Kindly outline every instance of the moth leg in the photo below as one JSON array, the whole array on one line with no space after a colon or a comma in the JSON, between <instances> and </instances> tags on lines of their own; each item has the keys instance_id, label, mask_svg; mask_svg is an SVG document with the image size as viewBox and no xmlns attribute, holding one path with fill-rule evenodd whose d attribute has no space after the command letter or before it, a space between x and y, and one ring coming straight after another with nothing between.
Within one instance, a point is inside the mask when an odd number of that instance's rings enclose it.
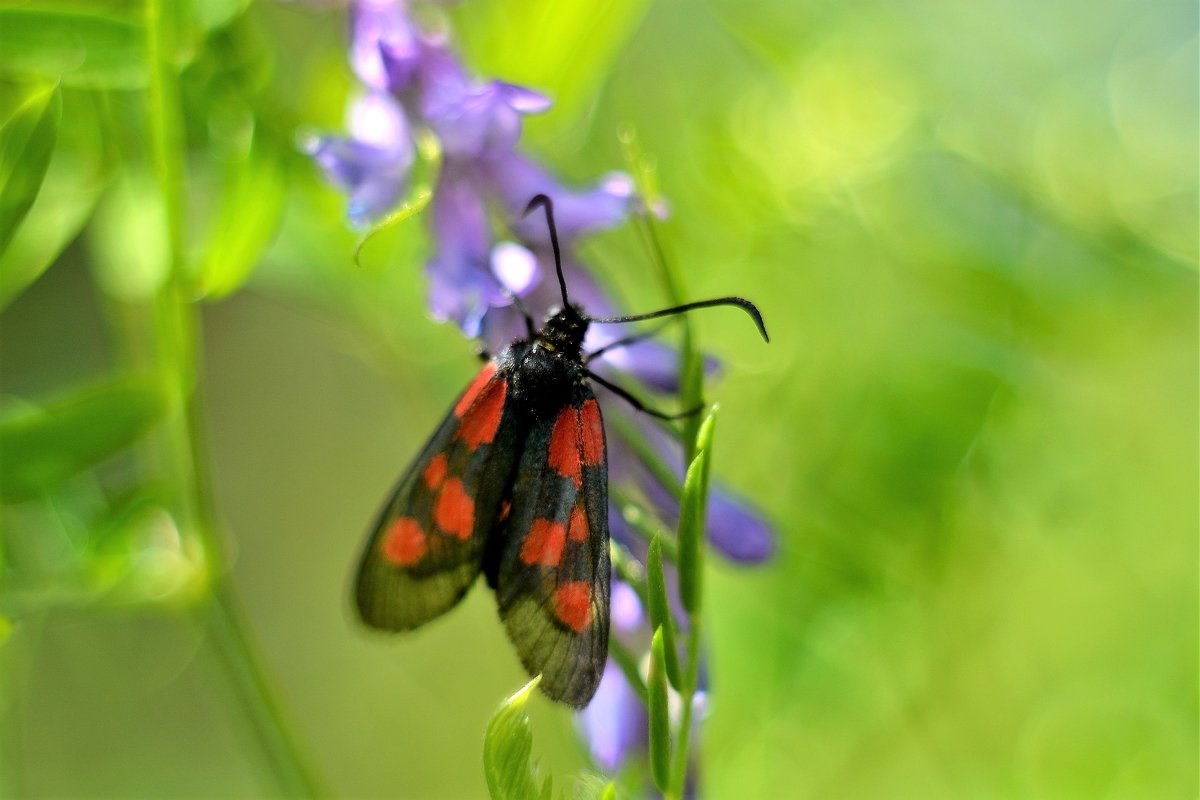
<instances>
[{"instance_id":1,"label":"moth leg","mask_svg":"<svg viewBox=\"0 0 1200 800\"><path fill-rule=\"evenodd\" d=\"M695 415L703 409L703 404L698 405L691 409L675 413L666 413L646 406L635 396L618 385L614 384L592 372L587 370L587 375L593 380L619 396L628 402L638 411L666 421L672 421Z\"/></svg>"}]
</instances>

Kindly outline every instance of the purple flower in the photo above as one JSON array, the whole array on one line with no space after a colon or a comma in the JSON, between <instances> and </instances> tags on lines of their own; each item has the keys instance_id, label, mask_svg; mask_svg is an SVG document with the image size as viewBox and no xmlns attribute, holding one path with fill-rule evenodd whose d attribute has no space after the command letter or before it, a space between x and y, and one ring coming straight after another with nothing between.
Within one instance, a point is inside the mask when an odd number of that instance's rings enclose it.
<instances>
[{"instance_id":1,"label":"purple flower","mask_svg":"<svg viewBox=\"0 0 1200 800\"><path fill-rule=\"evenodd\" d=\"M422 105L425 116L436 134L448 159L474 160L506 156L516 144L521 132L523 115L542 112L549 108L551 102L542 95L521 87L497 81L479 85L467 82L448 81L439 85L439 91L430 94Z\"/></svg>"},{"instance_id":2,"label":"purple flower","mask_svg":"<svg viewBox=\"0 0 1200 800\"><path fill-rule=\"evenodd\" d=\"M596 764L610 773L620 768L631 754L644 752L648 737L648 719L645 706L611 658L606 666L597 691L591 703L578 714L577 721Z\"/></svg>"},{"instance_id":3,"label":"purple flower","mask_svg":"<svg viewBox=\"0 0 1200 800\"><path fill-rule=\"evenodd\" d=\"M414 158L414 147L407 118L402 107L387 94L375 92L361 97L352 104L349 115L350 137L311 136L302 143L302 148L312 157L330 181L349 195L348 215L355 226L363 226L383 216L399 202L407 189L409 174Z\"/></svg>"},{"instance_id":4,"label":"purple flower","mask_svg":"<svg viewBox=\"0 0 1200 800\"><path fill-rule=\"evenodd\" d=\"M356 74L364 84L376 90L400 91L411 81L419 48L417 32L410 22L405 3L400 0L360 0L351 5L349 14L351 31L350 62Z\"/></svg>"},{"instance_id":5,"label":"purple flower","mask_svg":"<svg viewBox=\"0 0 1200 800\"><path fill-rule=\"evenodd\" d=\"M545 170L526 158L514 154L509 157L495 160L488 165L490 180L508 218L516 220L515 229L525 241L549 246L548 228L540 214L521 219L521 215L530 199L537 194L545 194L553 199L557 231L562 241L570 241L585 233L610 228L624 222L630 213L635 194L632 179L624 173L612 171L591 188L580 191L568 189Z\"/></svg>"}]
</instances>

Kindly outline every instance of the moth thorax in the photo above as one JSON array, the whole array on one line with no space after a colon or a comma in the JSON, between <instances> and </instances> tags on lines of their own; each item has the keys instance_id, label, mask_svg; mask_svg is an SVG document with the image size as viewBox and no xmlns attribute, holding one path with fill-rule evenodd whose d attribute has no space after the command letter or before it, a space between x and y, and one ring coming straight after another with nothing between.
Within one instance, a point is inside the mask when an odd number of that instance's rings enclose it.
<instances>
[{"instance_id":1,"label":"moth thorax","mask_svg":"<svg viewBox=\"0 0 1200 800\"><path fill-rule=\"evenodd\" d=\"M564 309L556 309L551 312L537 338L545 349L573 358L579 358L589 321L575 305Z\"/></svg>"}]
</instances>

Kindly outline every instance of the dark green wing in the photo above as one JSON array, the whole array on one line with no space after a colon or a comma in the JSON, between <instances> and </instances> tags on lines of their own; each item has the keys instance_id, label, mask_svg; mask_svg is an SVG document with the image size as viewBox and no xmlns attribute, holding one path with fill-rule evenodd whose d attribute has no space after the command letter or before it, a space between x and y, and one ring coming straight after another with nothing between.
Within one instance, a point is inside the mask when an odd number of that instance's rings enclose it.
<instances>
[{"instance_id":1,"label":"dark green wing","mask_svg":"<svg viewBox=\"0 0 1200 800\"><path fill-rule=\"evenodd\" d=\"M519 449L520 422L509 400L512 359L504 356L485 365L397 484L375 524L362 555L355 588L356 605L361 619L370 626L391 630L411 630L446 611L461 600L479 573L487 540L497 525L502 501L507 495Z\"/></svg>"},{"instance_id":2,"label":"dark green wing","mask_svg":"<svg viewBox=\"0 0 1200 800\"><path fill-rule=\"evenodd\" d=\"M570 402L551 419L535 422L527 434L515 481L496 579L497 602L509 635L530 675L542 674L541 688L553 699L582 709L594 695L605 665L608 644L610 577L606 450L600 409L590 388L579 383Z\"/></svg>"}]
</instances>

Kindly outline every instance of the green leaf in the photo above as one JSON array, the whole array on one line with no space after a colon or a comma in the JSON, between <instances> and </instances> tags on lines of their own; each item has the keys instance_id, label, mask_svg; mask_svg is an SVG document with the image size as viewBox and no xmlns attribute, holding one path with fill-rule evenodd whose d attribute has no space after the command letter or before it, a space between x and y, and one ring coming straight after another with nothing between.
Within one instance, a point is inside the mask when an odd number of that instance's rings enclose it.
<instances>
[{"instance_id":1,"label":"green leaf","mask_svg":"<svg viewBox=\"0 0 1200 800\"><path fill-rule=\"evenodd\" d=\"M34 84L15 91L15 103L2 102L9 99L10 92L0 90L0 149L0 256L6 251L15 232L37 197L53 152L62 110L61 96L56 85L50 84Z\"/></svg>"},{"instance_id":2,"label":"green leaf","mask_svg":"<svg viewBox=\"0 0 1200 800\"><path fill-rule=\"evenodd\" d=\"M0 497L7 501L25 500L52 489L80 472L109 458L131 444L162 415L165 404L161 393L145 379L127 378L106 385L81 391L68 399L43 409L21 412L0 421Z\"/></svg>"},{"instance_id":3,"label":"green leaf","mask_svg":"<svg viewBox=\"0 0 1200 800\"><path fill-rule=\"evenodd\" d=\"M530 761L532 750L532 734L529 719L524 707L541 678L540 674L503 702L488 724L484 744L484 768L490 796L494 800L526 800L540 796L537 775Z\"/></svg>"},{"instance_id":4,"label":"green leaf","mask_svg":"<svg viewBox=\"0 0 1200 800\"><path fill-rule=\"evenodd\" d=\"M167 216L162 194L151 176L144 172L135 172L114 183L104 198L87 232L97 283L108 295L121 300L137 302L153 296L168 278L170 267L170 245L166 226Z\"/></svg>"},{"instance_id":5,"label":"green leaf","mask_svg":"<svg viewBox=\"0 0 1200 800\"><path fill-rule=\"evenodd\" d=\"M25 3L0 5L0 29L3 33L3 45L0 49L0 74L32 74L61 81L64 85L106 89L133 89L145 86L148 74L144 46L144 24L142 3L131 0L33 0Z\"/></svg>"},{"instance_id":6,"label":"green leaf","mask_svg":"<svg viewBox=\"0 0 1200 800\"><path fill-rule=\"evenodd\" d=\"M697 453L687 470L681 501L678 540L679 593L681 602L689 614L695 615L700 606L703 547L708 487L711 457L711 445L717 407L715 405L701 425L697 438Z\"/></svg>"},{"instance_id":7,"label":"green leaf","mask_svg":"<svg viewBox=\"0 0 1200 800\"><path fill-rule=\"evenodd\" d=\"M217 30L228 25L237 19L251 4L251 0L203 0L194 9L195 22L205 32Z\"/></svg>"},{"instance_id":8,"label":"green leaf","mask_svg":"<svg viewBox=\"0 0 1200 800\"><path fill-rule=\"evenodd\" d=\"M583 773L576 777L570 796L570 800L615 800L615 784L607 781L600 776L592 773Z\"/></svg>"},{"instance_id":9,"label":"green leaf","mask_svg":"<svg viewBox=\"0 0 1200 800\"><path fill-rule=\"evenodd\" d=\"M655 630L651 646L648 688L649 688L649 757L653 780L660 791L667 791L670 781L670 724L668 706L668 688L665 667L663 635L661 628Z\"/></svg>"},{"instance_id":10,"label":"green leaf","mask_svg":"<svg viewBox=\"0 0 1200 800\"><path fill-rule=\"evenodd\" d=\"M663 570L661 537L656 535L652 539L649 547L646 565L646 576L648 607L651 627L662 630L664 649L666 674L672 686L677 690L682 689L682 677L678 657L674 626L668 602Z\"/></svg>"},{"instance_id":11,"label":"green leaf","mask_svg":"<svg viewBox=\"0 0 1200 800\"><path fill-rule=\"evenodd\" d=\"M44 272L82 229L107 183L109 167L106 163L103 138L96 134L100 124L93 99L77 91L65 95L62 120L58 132L58 141L36 199L0 258L0 310L5 307Z\"/></svg>"},{"instance_id":12,"label":"green leaf","mask_svg":"<svg viewBox=\"0 0 1200 800\"><path fill-rule=\"evenodd\" d=\"M714 403L709 413L699 427L696 439L698 449L710 454L704 465L704 469L702 473L702 482L701 495L705 502L700 509L702 514L706 511L711 471L710 467L712 447L716 415L720 408L719 404ZM704 521L702 516L700 522Z\"/></svg>"},{"instance_id":13,"label":"green leaf","mask_svg":"<svg viewBox=\"0 0 1200 800\"><path fill-rule=\"evenodd\" d=\"M230 166L224 187L218 200L220 205L200 258L198 272L200 294L208 299L218 299L238 289L249 276L277 231L285 208L287 184L285 171L276 154L258 134L245 158L237 161Z\"/></svg>"}]
</instances>

